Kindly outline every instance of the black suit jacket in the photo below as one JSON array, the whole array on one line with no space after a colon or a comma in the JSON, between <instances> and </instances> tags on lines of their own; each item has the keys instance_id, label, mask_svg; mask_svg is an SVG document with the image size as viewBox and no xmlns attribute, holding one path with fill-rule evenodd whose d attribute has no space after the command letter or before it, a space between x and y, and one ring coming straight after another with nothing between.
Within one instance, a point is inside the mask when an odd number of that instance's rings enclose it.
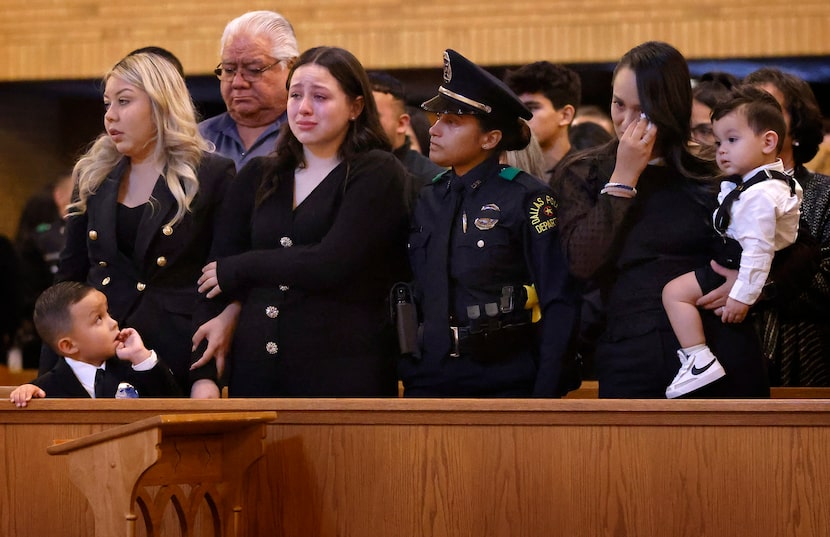
<instances>
[{"instance_id":1,"label":"black suit jacket","mask_svg":"<svg viewBox=\"0 0 830 537\"><path fill-rule=\"evenodd\" d=\"M105 386L104 391L105 397L111 398L115 396L119 383L127 382L133 385L138 392L140 397L180 397L182 392L169 369L162 361L158 362L155 367L147 371L135 371L130 363L116 358L110 358L106 363L106 372L104 378ZM63 357L59 357L55 365L51 370L31 382L45 391L47 398L89 398L89 394L83 387L71 368Z\"/></svg>"},{"instance_id":2,"label":"black suit jacket","mask_svg":"<svg viewBox=\"0 0 830 537\"><path fill-rule=\"evenodd\" d=\"M120 183L128 164L128 159L123 159L88 200L85 213L67 218L66 245L62 253L56 281L83 281L107 295L110 314L123 327L134 327L141 335L147 347L155 350L170 366L183 390L187 391L192 380L215 376L215 368L201 368L192 375L188 372L191 362L191 339L196 327L207 319L197 315L197 281L206 262L218 220L215 216L219 205L235 172L233 161L211 154L205 154L198 171L199 191L182 221L171 227L167 225L178 207L164 180L158 180L141 219L132 257L119 251L116 236L118 193ZM48 370L56 360L54 355L51 362L42 358L40 372Z\"/></svg>"}]
</instances>

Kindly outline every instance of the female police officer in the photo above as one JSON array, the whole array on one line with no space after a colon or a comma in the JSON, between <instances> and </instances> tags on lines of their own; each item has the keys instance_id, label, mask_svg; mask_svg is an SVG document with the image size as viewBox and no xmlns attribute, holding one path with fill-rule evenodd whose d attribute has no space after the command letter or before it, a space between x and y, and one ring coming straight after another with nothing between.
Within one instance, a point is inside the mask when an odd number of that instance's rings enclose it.
<instances>
[{"instance_id":1,"label":"female police officer","mask_svg":"<svg viewBox=\"0 0 830 537\"><path fill-rule=\"evenodd\" d=\"M452 168L423 189L415 209L409 249L415 280L415 301L418 305L420 325L418 350L401 361L400 372L406 396L515 397L558 396L562 361L568 351L575 322L575 296L558 238L556 202L547 186L531 175L498 163L501 152L526 147L531 134L525 122L532 115L503 83L453 50L444 52L444 81L436 96L421 106L439 117L430 130L430 159L440 165Z\"/></svg>"}]
</instances>

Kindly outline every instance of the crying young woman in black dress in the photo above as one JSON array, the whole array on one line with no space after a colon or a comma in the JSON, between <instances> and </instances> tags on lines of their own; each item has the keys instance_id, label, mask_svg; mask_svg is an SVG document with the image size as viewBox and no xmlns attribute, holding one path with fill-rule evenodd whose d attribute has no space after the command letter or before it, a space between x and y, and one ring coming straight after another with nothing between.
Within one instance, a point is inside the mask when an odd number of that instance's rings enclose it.
<instances>
[{"instance_id":1,"label":"crying young woman in black dress","mask_svg":"<svg viewBox=\"0 0 830 537\"><path fill-rule=\"evenodd\" d=\"M345 49L320 46L302 53L288 77L288 128L284 127L274 156L255 159L240 171L223 206L223 230L214 243L212 255L216 260L204 268L199 290L209 297L223 297L230 305L210 323L238 324L229 356L229 395L247 397L314 396L394 396L397 392L395 333L389 321L387 295L393 283L405 276L407 215L403 202L404 170L391 152L380 123L367 76L357 59Z\"/></svg>"}]
</instances>

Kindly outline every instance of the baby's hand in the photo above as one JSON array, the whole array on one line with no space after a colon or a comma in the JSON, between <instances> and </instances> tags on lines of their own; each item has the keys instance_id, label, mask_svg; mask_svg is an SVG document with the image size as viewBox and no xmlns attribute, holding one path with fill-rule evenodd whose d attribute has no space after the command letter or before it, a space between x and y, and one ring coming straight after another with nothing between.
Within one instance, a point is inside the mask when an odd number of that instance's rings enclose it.
<instances>
[{"instance_id":1,"label":"baby's hand","mask_svg":"<svg viewBox=\"0 0 830 537\"><path fill-rule=\"evenodd\" d=\"M10 401L18 407L26 407L29 401L33 398L45 398L47 393L38 386L31 384L25 384L20 386L19 386L12 391L10 395Z\"/></svg>"},{"instance_id":2,"label":"baby's hand","mask_svg":"<svg viewBox=\"0 0 830 537\"><path fill-rule=\"evenodd\" d=\"M745 319L749 309L749 305L743 303L729 297L727 300L721 316L722 322L727 323L740 323Z\"/></svg>"},{"instance_id":3,"label":"baby's hand","mask_svg":"<svg viewBox=\"0 0 830 537\"><path fill-rule=\"evenodd\" d=\"M116 354L119 359L128 361L134 365L137 365L147 359L150 355L150 351L145 348L143 341L137 331L132 328L126 328L120 331L118 338L120 342L116 349Z\"/></svg>"}]
</instances>

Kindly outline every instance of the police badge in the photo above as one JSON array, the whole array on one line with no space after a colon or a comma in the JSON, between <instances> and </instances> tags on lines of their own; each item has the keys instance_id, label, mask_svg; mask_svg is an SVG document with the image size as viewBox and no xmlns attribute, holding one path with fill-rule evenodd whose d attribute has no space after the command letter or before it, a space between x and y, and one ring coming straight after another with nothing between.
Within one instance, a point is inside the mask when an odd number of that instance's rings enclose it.
<instances>
[{"instance_id":1,"label":"police badge","mask_svg":"<svg viewBox=\"0 0 830 537\"><path fill-rule=\"evenodd\" d=\"M452 68L448 51L445 50L443 54L443 64L444 62L443 78L444 82L448 84L452 81Z\"/></svg>"},{"instance_id":2,"label":"police badge","mask_svg":"<svg viewBox=\"0 0 830 537\"><path fill-rule=\"evenodd\" d=\"M474 222L476 228L482 231L492 229L498 223L500 216L500 209L498 205L491 203L492 204L487 204L481 207L479 216L477 216Z\"/></svg>"}]
</instances>

